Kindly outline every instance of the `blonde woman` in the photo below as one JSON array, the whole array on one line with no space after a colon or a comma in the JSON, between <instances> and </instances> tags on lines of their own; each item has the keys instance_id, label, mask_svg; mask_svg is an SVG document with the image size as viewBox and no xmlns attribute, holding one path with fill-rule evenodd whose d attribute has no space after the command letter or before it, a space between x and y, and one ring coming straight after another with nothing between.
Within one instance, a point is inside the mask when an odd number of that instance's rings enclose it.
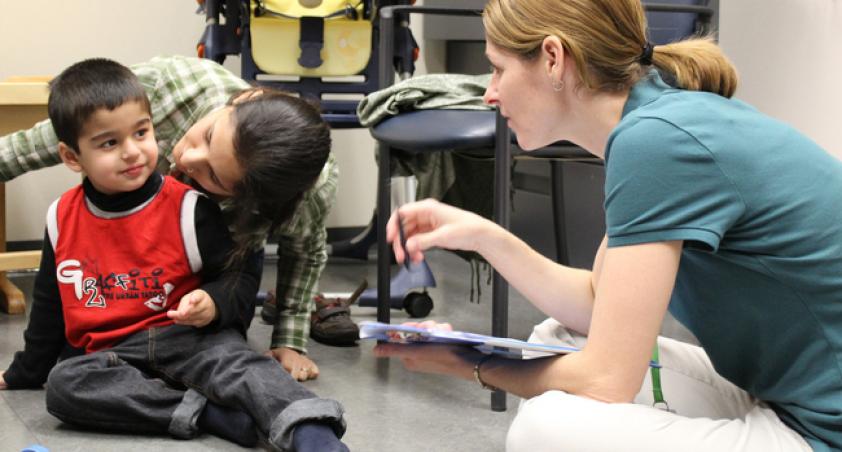
<instances>
[{"instance_id":1,"label":"blonde woman","mask_svg":"<svg viewBox=\"0 0 842 452\"><path fill-rule=\"evenodd\" d=\"M399 244L396 215L389 220L388 233L398 259L421 260L426 249L434 247L477 251L550 319L535 328L532 340L578 344L582 351L560 357L524 361L485 357L462 347L378 345L377 355L400 357L410 369L478 380L484 387L497 387L525 398L507 436L508 451L726 450L759 451L836 450L842 448L842 186L842 164L802 134L731 97L737 86L736 71L711 39L695 39L656 47L647 41L645 16L639 0L490 0L484 11L488 56L495 70L485 101L499 107L524 149L535 149L560 140L570 140L605 160L606 234L590 271L567 268L541 256L512 234L477 216L430 200L401 207L408 257ZM700 348L657 336L667 309L699 339ZM648 365L656 345L662 368L653 373ZM661 73L674 80L678 90L664 83Z\"/></svg>"}]
</instances>

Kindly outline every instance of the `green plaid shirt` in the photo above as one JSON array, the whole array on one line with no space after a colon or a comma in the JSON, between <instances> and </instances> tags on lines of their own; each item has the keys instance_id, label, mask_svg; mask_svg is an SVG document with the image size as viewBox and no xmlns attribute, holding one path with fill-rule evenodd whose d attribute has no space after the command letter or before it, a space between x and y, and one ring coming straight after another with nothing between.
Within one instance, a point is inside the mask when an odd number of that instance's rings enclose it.
<instances>
[{"instance_id":1,"label":"green plaid shirt","mask_svg":"<svg viewBox=\"0 0 842 452\"><path fill-rule=\"evenodd\" d=\"M278 229L278 276L276 290L279 312L278 321L273 330L271 348L290 347L305 352L309 330L309 317L319 278L327 260L325 220L334 201L338 176L337 166L331 155L314 187L305 194L301 205L293 217ZM169 168L172 148L193 124L213 110L224 105L232 94L250 86L246 82L210 60L178 56L154 58L147 62L131 66L146 89L151 105L156 138L159 144L161 159L159 167ZM19 131L0 138L0 180L7 181L26 172L60 163L56 137L48 119L27 130ZM254 232L251 244L260 245L266 238L268 225Z\"/></svg>"}]
</instances>

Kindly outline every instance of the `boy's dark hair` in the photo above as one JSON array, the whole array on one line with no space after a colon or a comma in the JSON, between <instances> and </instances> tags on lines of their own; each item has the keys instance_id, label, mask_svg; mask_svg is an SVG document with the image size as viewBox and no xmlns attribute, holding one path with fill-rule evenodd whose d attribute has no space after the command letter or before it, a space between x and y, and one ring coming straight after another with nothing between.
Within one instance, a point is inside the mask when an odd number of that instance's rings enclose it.
<instances>
[{"instance_id":1,"label":"boy's dark hair","mask_svg":"<svg viewBox=\"0 0 842 452\"><path fill-rule=\"evenodd\" d=\"M49 83L48 115L58 139L79 153L78 139L83 127L94 112L102 108L113 110L129 101L140 102L151 115L150 104L144 88L131 70L119 63L105 58L93 58L78 62L65 69Z\"/></svg>"},{"instance_id":2,"label":"boy's dark hair","mask_svg":"<svg viewBox=\"0 0 842 452\"><path fill-rule=\"evenodd\" d=\"M286 93L261 87L248 90L233 96L230 102L234 108L232 119L235 125L233 143L238 161L245 175L235 186L232 198L232 226L237 247L232 256L234 262L242 259L254 243L249 243L249 233L268 222L270 236L278 226L290 219L303 198L304 192L314 186L328 158L331 148L330 128L321 116L319 110L309 102Z\"/></svg>"}]
</instances>

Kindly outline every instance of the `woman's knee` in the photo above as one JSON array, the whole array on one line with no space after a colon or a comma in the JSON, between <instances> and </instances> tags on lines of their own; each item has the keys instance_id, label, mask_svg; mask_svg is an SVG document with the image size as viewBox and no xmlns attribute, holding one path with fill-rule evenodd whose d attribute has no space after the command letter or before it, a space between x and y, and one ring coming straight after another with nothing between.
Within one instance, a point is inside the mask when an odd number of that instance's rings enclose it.
<instances>
[{"instance_id":1,"label":"woman's knee","mask_svg":"<svg viewBox=\"0 0 842 452\"><path fill-rule=\"evenodd\" d=\"M579 347L583 347L587 341L586 337L574 331L570 330L552 318L547 318L542 322L534 326L529 342L551 345Z\"/></svg>"},{"instance_id":2,"label":"woman's knee","mask_svg":"<svg viewBox=\"0 0 842 452\"><path fill-rule=\"evenodd\" d=\"M664 423L662 417L670 414L650 407L626 403L607 403L558 391L550 391L523 402L510 428L507 438L507 451L512 452L528 451L535 452L563 451L568 452L582 451L595 452L603 451L632 450L640 444L641 433L646 438L646 428Z\"/></svg>"},{"instance_id":3,"label":"woman's knee","mask_svg":"<svg viewBox=\"0 0 842 452\"><path fill-rule=\"evenodd\" d=\"M507 435L506 448L508 452L570 451L581 450L588 444L582 440L605 431L600 426L598 410L605 404L558 391L550 391L539 396L523 401Z\"/></svg>"}]
</instances>

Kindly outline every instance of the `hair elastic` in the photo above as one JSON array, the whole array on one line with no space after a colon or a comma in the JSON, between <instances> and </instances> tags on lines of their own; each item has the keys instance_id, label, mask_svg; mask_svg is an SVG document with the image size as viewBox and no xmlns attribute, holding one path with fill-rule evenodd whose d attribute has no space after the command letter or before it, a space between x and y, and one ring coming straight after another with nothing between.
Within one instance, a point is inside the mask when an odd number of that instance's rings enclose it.
<instances>
[{"instance_id":1,"label":"hair elastic","mask_svg":"<svg viewBox=\"0 0 842 452\"><path fill-rule=\"evenodd\" d=\"M645 65L652 65L652 59L654 52L654 45L650 42L647 41L643 48L642 54L639 58L640 64Z\"/></svg>"}]
</instances>

